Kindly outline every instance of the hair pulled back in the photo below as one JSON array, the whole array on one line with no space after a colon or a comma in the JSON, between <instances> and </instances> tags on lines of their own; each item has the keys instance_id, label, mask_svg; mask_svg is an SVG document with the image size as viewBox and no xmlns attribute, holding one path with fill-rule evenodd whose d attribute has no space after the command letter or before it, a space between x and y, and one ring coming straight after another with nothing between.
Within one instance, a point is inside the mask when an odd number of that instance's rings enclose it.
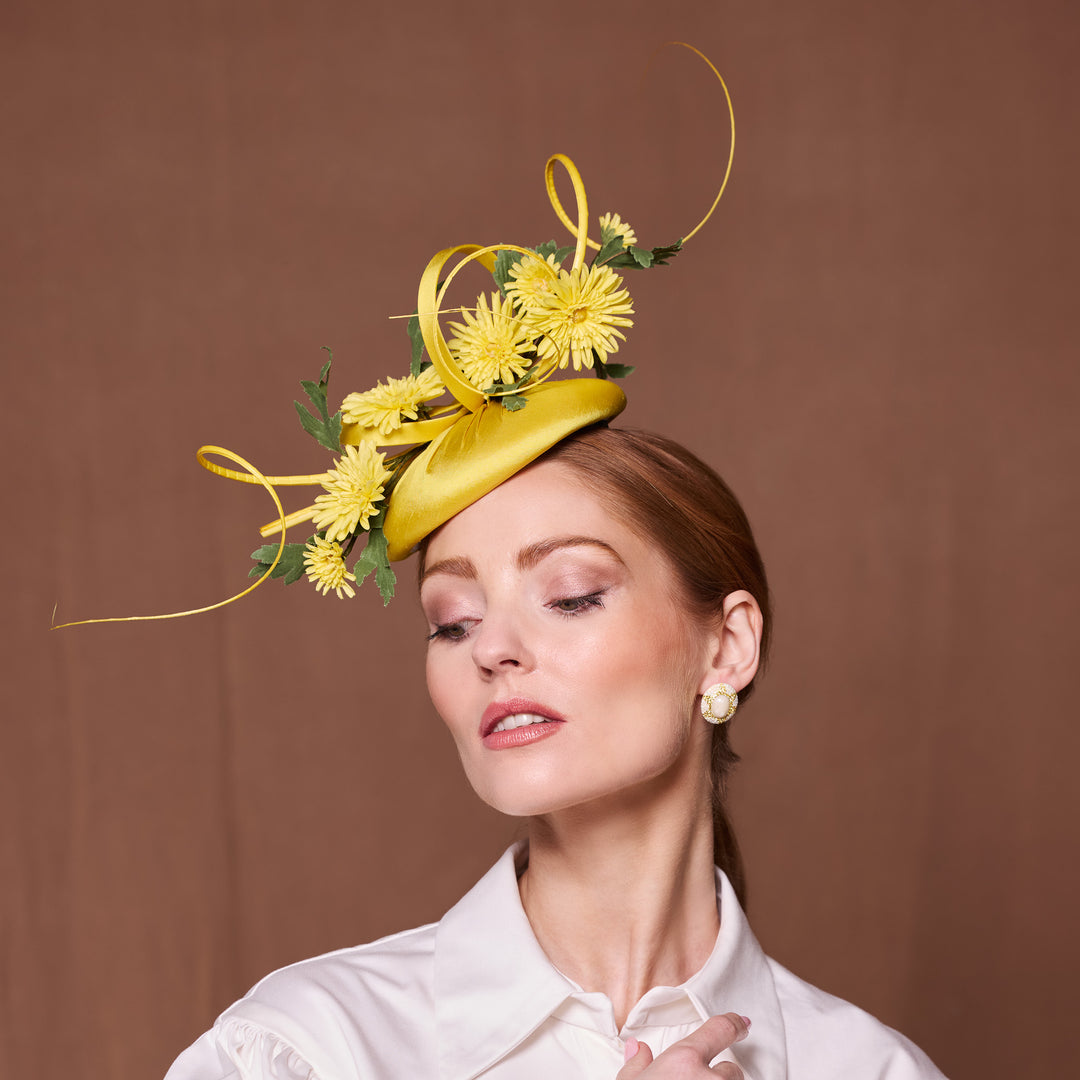
<instances>
[{"instance_id":1,"label":"hair pulled back","mask_svg":"<svg viewBox=\"0 0 1080 1080\"><path fill-rule=\"evenodd\" d=\"M643 431L595 426L574 434L548 451L543 460L558 461L582 477L607 510L662 552L674 570L690 615L703 626L714 622L730 592L746 590L758 601L763 617L761 660L763 665L770 640L771 610L766 573L745 513L726 483L695 455L674 441ZM724 806L727 775L739 758L730 746L729 723L713 727L711 764L715 862L729 876L741 903L745 904L745 874L738 845ZM739 692L742 703L752 694L753 682Z\"/></svg>"}]
</instances>

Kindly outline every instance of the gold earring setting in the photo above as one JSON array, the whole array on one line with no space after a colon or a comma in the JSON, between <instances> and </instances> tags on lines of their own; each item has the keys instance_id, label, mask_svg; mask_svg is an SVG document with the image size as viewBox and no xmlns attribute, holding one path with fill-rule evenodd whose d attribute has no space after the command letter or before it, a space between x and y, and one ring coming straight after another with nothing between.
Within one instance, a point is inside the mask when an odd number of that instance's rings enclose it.
<instances>
[{"instance_id":1,"label":"gold earring setting","mask_svg":"<svg viewBox=\"0 0 1080 1080\"><path fill-rule=\"evenodd\" d=\"M725 683L718 683L709 687L701 696L700 708L702 715L707 722L718 725L730 720L735 714L738 704L738 695L733 687Z\"/></svg>"}]
</instances>

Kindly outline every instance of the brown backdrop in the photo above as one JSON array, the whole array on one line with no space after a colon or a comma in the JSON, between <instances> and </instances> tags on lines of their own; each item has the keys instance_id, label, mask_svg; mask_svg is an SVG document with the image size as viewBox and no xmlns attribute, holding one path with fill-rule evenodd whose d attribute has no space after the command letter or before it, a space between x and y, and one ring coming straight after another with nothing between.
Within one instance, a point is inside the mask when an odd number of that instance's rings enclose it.
<instances>
[{"instance_id":1,"label":"brown backdrop","mask_svg":"<svg viewBox=\"0 0 1080 1080\"><path fill-rule=\"evenodd\" d=\"M748 506L772 573L778 617L773 669L736 730L743 757L733 803L751 874L751 915L766 948L789 967L910 1033L955 1077L1066 1074L1074 1058L1078 883L1075 691L1077 366L1072 340L1077 282L1076 7L1061 0L736 2L440 3L8 0L0 11L4 168L5 563L3 718L3 1075L150 1079L262 973L298 958L438 917L492 860L515 829L476 802L422 690L422 629L410 583L385 613L370 587L348 604L275 583L220 613L173 622L47 631L54 601L62 618L167 611L213 601L241 586L269 500L197 469L193 448L220 442L272 472L321 470L326 457L297 427L290 400L333 346L338 395L407 365L405 327L385 316L411 311L419 272L435 248L460 241L541 241L559 233L542 191L542 162L557 149L579 161L597 210L616 208L655 243L679 236L710 201L727 148L716 84L690 55L669 50L640 82L651 49L671 37L698 43L729 77L740 125L735 177L716 218L670 270L633 279L639 319L621 359L638 364L625 422L677 434L722 470Z\"/></svg>"}]
</instances>

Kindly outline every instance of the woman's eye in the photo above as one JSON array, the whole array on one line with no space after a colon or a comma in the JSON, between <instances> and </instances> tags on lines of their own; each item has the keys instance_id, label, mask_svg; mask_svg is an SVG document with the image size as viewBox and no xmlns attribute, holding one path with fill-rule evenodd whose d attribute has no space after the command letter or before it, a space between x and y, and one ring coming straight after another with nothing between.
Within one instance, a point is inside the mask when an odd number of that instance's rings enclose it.
<instances>
[{"instance_id":1,"label":"woman's eye","mask_svg":"<svg viewBox=\"0 0 1080 1080\"><path fill-rule=\"evenodd\" d=\"M597 592L591 594L575 597L562 598L553 602L548 605L551 609L568 616L576 615L591 608L603 608L602 592Z\"/></svg>"},{"instance_id":2,"label":"woman's eye","mask_svg":"<svg viewBox=\"0 0 1080 1080\"><path fill-rule=\"evenodd\" d=\"M437 625L435 629L427 638L429 642L439 639L451 641L459 641L466 637L471 627L473 620L461 621Z\"/></svg>"}]
</instances>

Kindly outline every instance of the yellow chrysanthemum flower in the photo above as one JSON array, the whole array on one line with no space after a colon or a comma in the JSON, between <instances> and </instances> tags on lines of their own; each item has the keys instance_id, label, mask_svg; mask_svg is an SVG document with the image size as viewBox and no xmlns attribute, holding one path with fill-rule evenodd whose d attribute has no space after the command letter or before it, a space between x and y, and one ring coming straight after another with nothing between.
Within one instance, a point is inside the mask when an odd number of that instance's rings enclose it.
<instances>
[{"instance_id":1,"label":"yellow chrysanthemum flower","mask_svg":"<svg viewBox=\"0 0 1080 1080\"><path fill-rule=\"evenodd\" d=\"M446 343L469 382L482 390L497 382L511 382L525 373L532 361L523 354L532 350L532 341L520 318L516 315L511 301L493 292L490 309L484 294L478 298L475 316L467 310L461 310L465 323L449 323L456 335Z\"/></svg>"},{"instance_id":2,"label":"yellow chrysanthemum flower","mask_svg":"<svg viewBox=\"0 0 1080 1080\"><path fill-rule=\"evenodd\" d=\"M388 435L400 428L406 419L413 420L417 418L419 405L442 395L445 390L434 368L428 368L418 376L407 376L400 379L390 378L364 393L349 393L342 403L343 420L347 423L356 423L365 428L377 429L382 435Z\"/></svg>"},{"instance_id":3,"label":"yellow chrysanthemum flower","mask_svg":"<svg viewBox=\"0 0 1080 1080\"><path fill-rule=\"evenodd\" d=\"M308 544L303 556L308 578L324 596L333 588L338 598L355 597L355 591L348 582L355 581L354 575L346 569L341 544L315 536Z\"/></svg>"},{"instance_id":4,"label":"yellow chrysanthemum flower","mask_svg":"<svg viewBox=\"0 0 1080 1080\"><path fill-rule=\"evenodd\" d=\"M557 281L560 268L553 255L548 255L545 260L535 255L528 255L512 265L509 274L509 279L505 286L506 293L524 313L541 308L551 294L554 282Z\"/></svg>"},{"instance_id":5,"label":"yellow chrysanthemum flower","mask_svg":"<svg viewBox=\"0 0 1080 1080\"><path fill-rule=\"evenodd\" d=\"M384 466L384 458L369 442L357 446L349 445L335 467L328 471L322 485L326 493L318 496L314 500L319 509L313 519L316 529L325 530L327 541L343 541L358 528L368 528L368 520L376 511L374 505L382 500L385 483L391 474Z\"/></svg>"},{"instance_id":6,"label":"yellow chrysanthemum flower","mask_svg":"<svg viewBox=\"0 0 1080 1080\"><path fill-rule=\"evenodd\" d=\"M543 308L527 314L529 328L542 337L537 346L538 355L543 359L557 358L560 367L565 368L572 359L574 370L593 367L593 350L606 363L608 355L618 350L618 340L626 337L617 327L630 327L634 321L626 316L633 314L629 291L622 287L622 278L606 266L590 268L583 266L570 271L562 270Z\"/></svg>"},{"instance_id":7,"label":"yellow chrysanthemum flower","mask_svg":"<svg viewBox=\"0 0 1080 1080\"><path fill-rule=\"evenodd\" d=\"M615 236L621 236L625 247L637 244L637 237L629 223L622 221L618 213L606 213L600 217L599 222L601 230L601 240L603 244Z\"/></svg>"}]
</instances>

